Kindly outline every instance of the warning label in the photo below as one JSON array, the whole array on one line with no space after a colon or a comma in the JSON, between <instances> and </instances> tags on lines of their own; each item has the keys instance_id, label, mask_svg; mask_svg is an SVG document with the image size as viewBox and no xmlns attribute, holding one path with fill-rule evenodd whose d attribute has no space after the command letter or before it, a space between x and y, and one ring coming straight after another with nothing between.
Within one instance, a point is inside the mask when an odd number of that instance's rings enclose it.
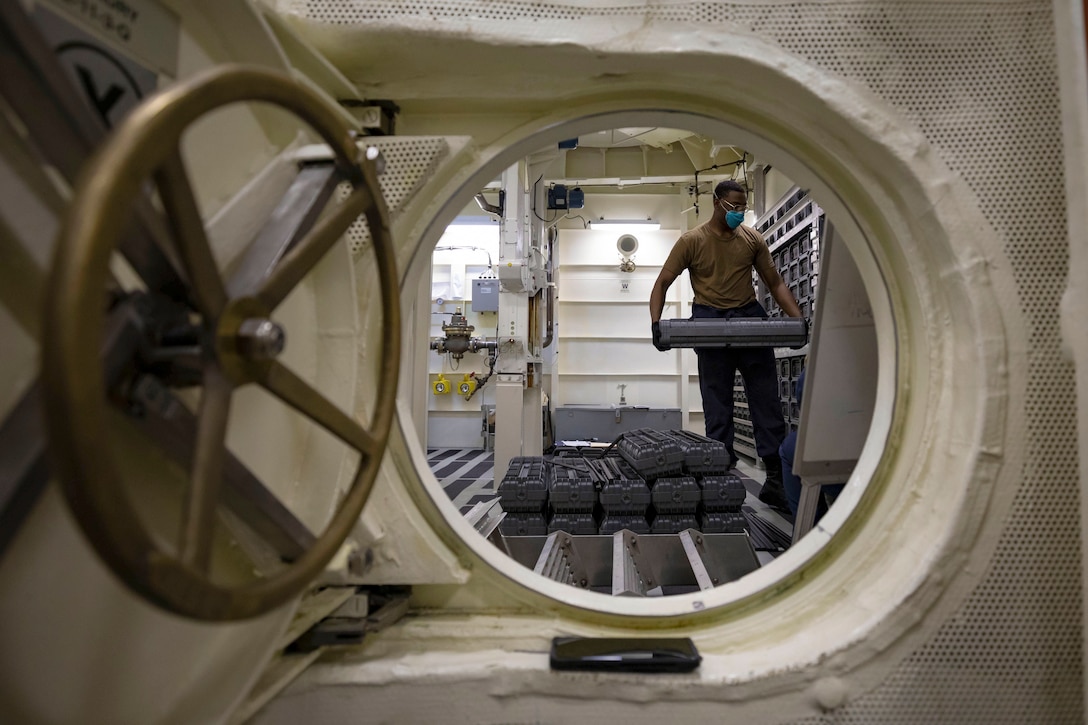
<instances>
[{"instance_id":1,"label":"warning label","mask_svg":"<svg viewBox=\"0 0 1088 725\"><path fill-rule=\"evenodd\" d=\"M180 23L174 14L153 0L46 0L45 4L82 26L88 31L136 58L156 71L172 77L177 77L177 65Z\"/></svg>"},{"instance_id":2,"label":"warning label","mask_svg":"<svg viewBox=\"0 0 1088 725\"><path fill-rule=\"evenodd\" d=\"M70 75L77 89L108 127L113 127L145 97L156 90L158 78L156 73L120 52L59 14L40 5L34 9L33 16L45 39L54 50L60 63Z\"/></svg>"}]
</instances>

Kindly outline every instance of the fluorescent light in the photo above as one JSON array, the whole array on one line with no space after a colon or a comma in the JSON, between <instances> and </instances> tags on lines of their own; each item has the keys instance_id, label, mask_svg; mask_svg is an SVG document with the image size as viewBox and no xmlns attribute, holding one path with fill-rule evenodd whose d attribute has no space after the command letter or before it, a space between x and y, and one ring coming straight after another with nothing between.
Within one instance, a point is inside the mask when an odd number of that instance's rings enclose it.
<instances>
[{"instance_id":1,"label":"fluorescent light","mask_svg":"<svg viewBox=\"0 0 1088 725\"><path fill-rule=\"evenodd\" d=\"M591 221L590 225L595 228L605 228L613 232L621 227L644 230L660 230L660 223L650 220L624 219L601 219Z\"/></svg>"},{"instance_id":2,"label":"fluorescent light","mask_svg":"<svg viewBox=\"0 0 1088 725\"><path fill-rule=\"evenodd\" d=\"M457 217L449 223L449 226L467 226L490 227L498 227L498 221L486 216L475 216L463 215Z\"/></svg>"}]
</instances>

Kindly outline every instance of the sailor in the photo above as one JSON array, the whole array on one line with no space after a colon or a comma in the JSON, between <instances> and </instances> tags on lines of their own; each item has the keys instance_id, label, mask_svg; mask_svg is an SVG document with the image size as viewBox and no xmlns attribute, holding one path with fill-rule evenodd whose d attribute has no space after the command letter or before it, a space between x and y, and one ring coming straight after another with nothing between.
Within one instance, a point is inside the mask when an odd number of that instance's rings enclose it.
<instances>
[{"instance_id":1,"label":"sailor","mask_svg":"<svg viewBox=\"0 0 1088 725\"><path fill-rule=\"evenodd\" d=\"M766 309L757 301L751 271L755 269L782 310L791 317L801 317L800 308L775 266L766 243L758 231L742 223L747 206L747 192L739 183L726 179L715 186L713 215L707 222L681 235L673 247L653 287L649 302L654 345L660 350L668 349L661 343L660 321L667 289L686 268L694 292L693 318L767 318ZM758 498L768 505L788 512L782 478L782 466L778 451L787 432L780 401L776 361L771 347L695 348L707 436L723 443L730 454L731 468L738 461L734 447L733 392L736 370L741 373L754 430L756 451L766 466L766 479Z\"/></svg>"}]
</instances>

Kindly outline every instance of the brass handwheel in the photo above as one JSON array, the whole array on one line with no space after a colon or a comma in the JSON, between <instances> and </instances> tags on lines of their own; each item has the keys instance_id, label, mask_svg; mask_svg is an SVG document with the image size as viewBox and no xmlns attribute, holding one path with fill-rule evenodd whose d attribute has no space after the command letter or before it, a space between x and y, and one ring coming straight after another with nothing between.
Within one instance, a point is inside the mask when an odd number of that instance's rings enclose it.
<instances>
[{"instance_id":1,"label":"brass handwheel","mask_svg":"<svg viewBox=\"0 0 1088 725\"><path fill-rule=\"evenodd\" d=\"M399 291L388 221L373 164L357 146L353 132L324 97L288 76L267 70L234 66L221 66L161 91L132 112L83 170L61 231L47 293L42 371L48 432L61 485L76 520L100 556L130 589L172 612L203 620L231 620L252 617L275 608L301 593L325 567L355 525L371 490L386 445L394 411L400 346ZM201 395L186 493L175 547L164 544L162 534L148 531L127 497L110 444L102 349L110 258L125 228L126 215L150 179L157 187L187 284L187 301L199 323ZM230 293L217 268L180 153L181 134L198 118L224 105L249 100L286 108L311 126L334 151L339 176L352 184L351 194L317 222L258 284L241 294ZM353 482L325 530L308 550L271 577L229 586L211 581L211 555L226 452L225 436L232 394L238 387L254 383L320 425L361 455ZM275 358L283 346L283 332L271 319L271 313L362 213L370 229L380 285L384 343L379 355L379 378L370 421L365 426L341 410Z\"/></svg>"}]
</instances>

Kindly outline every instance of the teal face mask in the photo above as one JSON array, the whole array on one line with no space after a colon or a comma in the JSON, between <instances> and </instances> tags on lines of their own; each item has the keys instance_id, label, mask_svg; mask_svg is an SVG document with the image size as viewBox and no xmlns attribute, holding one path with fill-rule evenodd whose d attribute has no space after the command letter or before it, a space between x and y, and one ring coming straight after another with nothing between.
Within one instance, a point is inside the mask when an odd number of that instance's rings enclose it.
<instances>
[{"instance_id":1,"label":"teal face mask","mask_svg":"<svg viewBox=\"0 0 1088 725\"><path fill-rule=\"evenodd\" d=\"M735 229L744 221L744 215L742 212L734 211L728 211L726 215L726 224L731 229Z\"/></svg>"}]
</instances>

